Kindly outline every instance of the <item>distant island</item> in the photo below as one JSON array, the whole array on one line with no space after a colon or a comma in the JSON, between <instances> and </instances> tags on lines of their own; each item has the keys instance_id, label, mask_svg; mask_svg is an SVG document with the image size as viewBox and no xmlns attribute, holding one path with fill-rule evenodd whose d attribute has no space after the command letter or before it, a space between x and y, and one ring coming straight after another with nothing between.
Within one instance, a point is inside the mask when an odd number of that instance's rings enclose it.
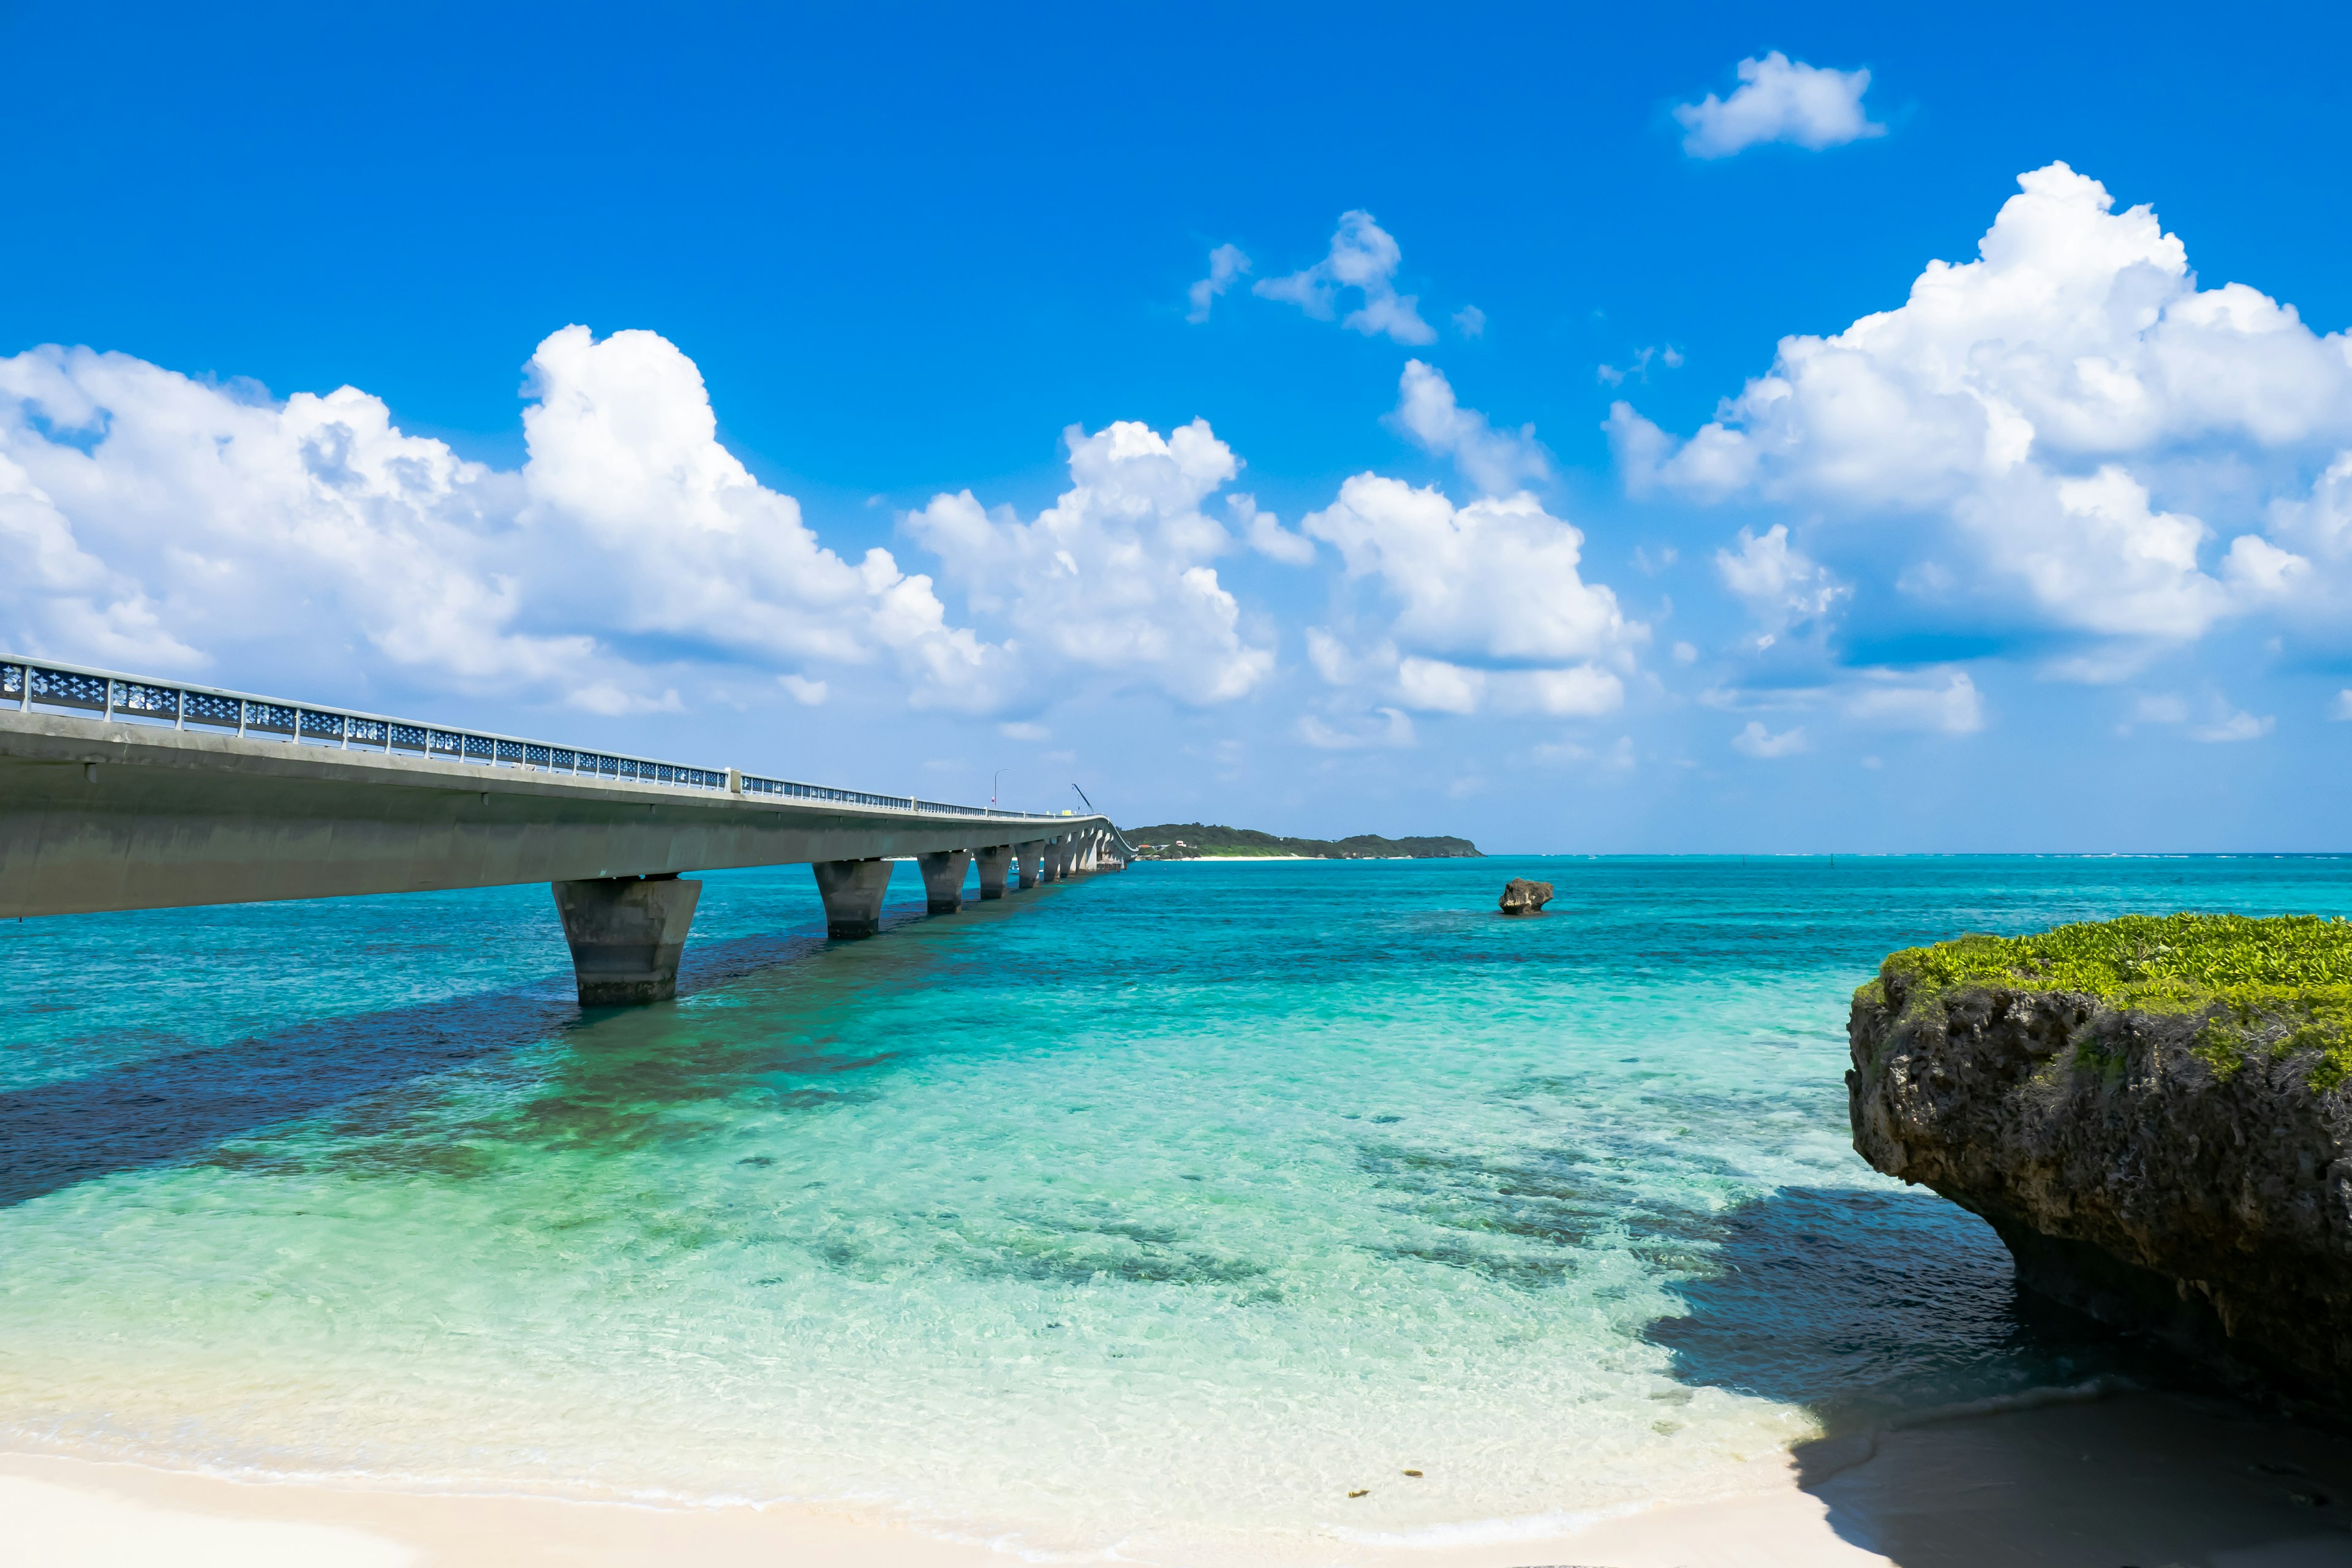
<instances>
[{"instance_id":1,"label":"distant island","mask_svg":"<svg viewBox=\"0 0 2352 1568\"><path fill-rule=\"evenodd\" d=\"M1136 847L1142 859L1171 859L1269 857L1316 858L1480 858L1481 852L1467 839L1451 837L1414 837L1394 839L1363 834L1333 841L1283 837L1248 829L1195 823L1161 825L1121 830L1128 842Z\"/></svg>"}]
</instances>

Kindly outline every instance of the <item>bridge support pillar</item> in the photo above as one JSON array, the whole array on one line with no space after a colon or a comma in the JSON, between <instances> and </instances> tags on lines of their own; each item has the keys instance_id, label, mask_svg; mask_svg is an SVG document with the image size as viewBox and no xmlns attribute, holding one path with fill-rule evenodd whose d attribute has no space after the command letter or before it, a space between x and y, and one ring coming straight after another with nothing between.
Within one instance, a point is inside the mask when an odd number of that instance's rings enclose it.
<instances>
[{"instance_id":1,"label":"bridge support pillar","mask_svg":"<svg viewBox=\"0 0 2352 1568\"><path fill-rule=\"evenodd\" d=\"M1034 887L1041 881L1044 844L1040 840L1013 846L1018 860L1018 889L1026 890Z\"/></svg>"},{"instance_id":2,"label":"bridge support pillar","mask_svg":"<svg viewBox=\"0 0 2352 1568\"><path fill-rule=\"evenodd\" d=\"M551 885L574 965L578 999L583 1006L630 1005L674 999L677 968L698 899L701 882L671 878L624 878L559 881Z\"/></svg>"},{"instance_id":3,"label":"bridge support pillar","mask_svg":"<svg viewBox=\"0 0 2352 1568\"><path fill-rule=\"evenodd\" d=\"M829 937L836 939L865 938L878 933L881 910L891 873L891 861L871 858L867 859L813 863L813 869L824 906Z\"/></svg>"},{"instance_id":4,"label":"bridge support pillar","mask_svg":"<svg viewBox=\"0 0 2352 1568\"><path fill-rule=\"evenodd\" d=\"M926 885L928 912L931 914L953 913L960 910L963 902L963 888L973 852L966 849L921 855L917 858Z\"/></svg>"},{"instance_id":5,"label":"bridge support pillar","mask_svg":"<svg viewBox=\"0 0 2352 1568\"><path fill-rule=\"evenodd\" d=\"M1038 879L1041 883L1051 883L1061 879L1061 846L1058 840L1049 840L1041 844L1038 856L1039 866Z\"/></svg>"},{"instance_id":6,"label":"bridge support pillar","mask_svg":"<svg viewBox=\"0 0 2352 1568\"><path fill-rule=\"evenodd\" d=\"M1007 879L1013 855L1013 847L1008 845L981 848L976 853L979 868L979 896L982 900L1000 900L1004 896Z\"/></svg>"}]
</instances>

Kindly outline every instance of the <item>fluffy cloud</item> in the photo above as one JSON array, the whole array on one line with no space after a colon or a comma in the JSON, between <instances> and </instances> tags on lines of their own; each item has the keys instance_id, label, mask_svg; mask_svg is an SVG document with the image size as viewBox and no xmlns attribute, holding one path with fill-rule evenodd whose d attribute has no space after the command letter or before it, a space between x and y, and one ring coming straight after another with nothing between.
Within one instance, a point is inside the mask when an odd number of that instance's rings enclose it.
<instances>
[{"instance_id":1,"label":"fluffy cloud","mask_svg":"<svg viewBox=\"0 0 2352 1568\"><path fill-rule=\"evenodd\" d=\"M1228 510L1233 512L1251 550L1288 565L1300 566L1311 564L1316 556L1315 542L1282 527L1276 515L1258 510L1255 497L1246 493L1227 496Z\"/></svg>"},{"instance_id":2,"label":"fluffy cloud","mask_svg":"<svg viewBox=\"0 0 2352 1568\"><path fill-rule=\"evenodd\" d=\"M1210 251L1208 275L1190 285L1188 321L1197 324L1209 321L1214 299L1223 294L1238 278L1251 269L1250 259L1238 247L1230 244L1221 244Z\"/></svg>"},{"instance_id":3,"label":"fluffy cloud","mask_svg":"<svg viewBox=\"0 0 2352 1568\"><path fill-rule=\"evenodd\" d=\"M1738 551L1718 550L1715 558L1718 572L1727 587L1747 604L1769 639L1797 625L1821 618L1849 591L1825 570L1790 544L1787 526L1777 523L1760 536L1743 527L1738 532Z\"/></svg>"},{"instance_id":4,"label":"fluffy cloud","mask_svg":"<svg viewBox=\"0 0 2352 1568\"><path fill-rule=\"evenodd\" d=\"M908 532L940 557L948 578L964 589L975 611L1003 616L1026 654L1037 650L1069 666L1135 676L1189 703L1214 703L1245 695L1273 672L1274 649L1243 635L1239 605L1208 563L1234 547L1231 534L1201 509L1205 500L1236 475L1239 462L1204 420L1196 420L1164 437L1141 423L1119 422L1090 436L1076 426L1066 431L1073 488L1027 522L1005 508L990 512L969 491L940 496L904 521Z\"/></svg>"},{"instance_id":5,"label":"fluffy cloud","mask_svg":"<svg viewBox=\"0 0 2352 1568\"><path fill-rule=\"evenodd\" d=\"M1835 336L1784 338L1774 363L1690 439L1677 441L1621 403L1608 423L1630 489L1801 505L1833 526L1818 536L1862 556L1909 555L1887 573L1916 601L1954 619L2158 645L2197 637L2221 616L2267 602L2306 600L2324 582L2311 560L2341 558L2352 462L2338 454L2352 437L2352 342L2310 331L2292 310L2240 283L2200 289L2181 245L2145 205L2116 213L2105 189L2059 163L2025 175L1969 263L1930 262L1900 308L1864 318ZM2249 529L2267 517L2277 539L2245 531L2208 564L2217 531L2200 512L2221 512ZM2111 677L2130 668L2129 658L2084 658L2068 668Z\"/></svg>"},{"instance_id":6,"label":"fluffy cloud","mask_svg":"<svg viewBox=\"0 0 2352 1568\"><path fill-rule=\"evenodd\" d=\"M1310 657L1328 681L1385 681L1402 707L1466 713L1484 706L1571 716L1612 711L1622 700L1622 679L1646 628L1625 619L1610 588L1583 581L1580 572L1582 534L1524 493L1458 507L1434 488L1417 489L1399 480L1365 473L1345 480L1335 504L1303 520L1303 531L1339 549L1349 578L1376 584L1390 617L1361 652L1350 652L1339 636L1320 627L1309 635Z\"/></svg>"},{"instance_id":7,"label":"fluffy cloud","mask_svg":"<svg viewBox=\"0 0 2352 1568\"><path fill-rule=\"evenodd\" d=\"M1545 452L1535 437L1533 425L1523 426L1517 432L1496 431L1482 412L1459 406L1450 384L1442 373L1416 359L1408 361L1400 381L1400 403L1388 421L1430 452L1451 458L1462 475L1488 495L1507 493L1524 482L1547 479L1551 471Z\"/></svg>"},{"instance_id":8,"label":"fluffy cloud","mask_svg":"<svg viewBox=\"0 0 2352 1568\"><path fill-rule=\"evenodd\" d=\"M1731 745L1743 755L1760 760L1775 760L1801 753L1811 748L1801 725L1775 735L1759 721L1751 720L1732 740Z\"/></svg>"},{"instance_id":9,"label":"fluffy cloud","mask_svg":"<svg viewBox=\"0 0 2352 1568\"><path fill-rule=\"evenodd\" d=\"M2135 704L2131 717L2116 727L2116 734L2127 737L2138 724L2183 725L2189 739L2203 743L2229 743L2256 740L2270 734L2275 727L2275 715L2258 716L2230 704L2217 689L2209 689L2195 706L2205 714L2203 722L2192 722L2192 703L2177 693L2143 694Z\"/></svg>"},{"instance_id":10,"label":"fluffy cloud","mask_svg":"<svg viewBox=\"0 0 2352 1568\"><path fill-rule=\"evenodd\" d=\"M494 530L511 521L527 498L517 478L458 460L443 444L403 436L380 402L351 388L276 403L250 387L217 388L124 355L45 348L0 361L0 545L19 566L0 580L9 642L29 651L194 676L211 668L215 654L288 634L320 649L340 649L355 635L394 659L470 678L539 682L572 668L593 677L587 640L516 634L517 592L481 567Z\"/></svg>"},{"instance_id":11,"label":"fluffy cloud","mask_svg":"<svg viewBox=\"0 0 2352 1568\"><path fill-rule=\"evenodd\" d=\"M586 328L568 327L543 342L530 366L539 400L523 416L531 458L523 473L530 499L519 520L524 531L541 536L530 560L534 584L565 623L699 645L709 653L766 663L809 660L854 665L893 654L921 700L987 708L1009 676L1004 652L950 626L929 577L903 574L887 550L871 549L854 566L820 544L792 498L764 488L717 440L715 416L694 363L656 333L625 331L596 343Z\"/></svg>"},{"instance_id":12,"label":"fluffy cloud","mask_svg":"<svg viewBox=\"0 0 2352 1568\"><path fill-rule=\"evenodd\" d=\"M1939 680L1902 677L1887 671L1873 671L1847 698L1844 708L1849 718L1866 727L1959 735L1981 731L1985 722L1981 696L1970 677L1964 671L1950 671Z\"/></svg>"},{"instance_id":13,"label":"fluffy cloud","mask_svg":"<svg viewBox=\"0 0 2352 1568\"><path fill-rule=\"evenodd\" d=\"M2352 450L2339 453L2315 479L2307 494L2277 499L2272 506L2271 532L2316 561L2337 564L2352 562ZM2242 536L2236 543L2250 542Z\"/></svg>"},{"instance_id":14,"label":"fluffy cloud","mask_svg":"<svg viewBox=\"0 0 2352 1568\"><path fill-rule=\"evenodd\" d=\"M1815 150L1885 134L1885 126L1869 121L1861 101L1872 78L1867 68L1845 72L1792 61L1776 49L1761 59L1741 59L1736 70L1741 84L1726 100L1710 92L1700 103L1677 105L1673 113L1685 129L1684 150L1692 156L1706 159L1727 157L1759 143L1786 142Z\"/></svg>"},{"instance_id":15,"label":"fluffy cloud","mask_svg":"<svg viewBox=\"0 0 2352 1568\"><path fill-rule=\"evenodd\" d=\"M1397 342L1414 346L1433 342L1437 333L1418 313L1418 298L1395 292L1394 277L1401 262L1401 247L1367 211L1356 210L1342 214L1325 258L1309 268L1280 278L1263 279L1253 287L1258 296L1296 304L1313 319L1329 321L1336 315L1338 295L1344 289L1355 289L1360 301L1339 323L1367 336L1387 335Z\"/></svg>"},{"instance_id":16,"label":"fluffy cloud","mask_svg":"<svg viewBox=\"0 0 2352 1568\"><path fill-rule=\"evenodd\" d=\"M0 361L0 543L17 566L0 579L0 637L28 652L199 676L229 660L246 680L317 687L325 664L351 679L391 667L407 685L478 689L611 711L679 706L677 681L758 674L736 692L814 706L835 699L858 671L888 679L914 705L985 712L1035 700L1041 678L1073 668L1141 678L1189 701L1217 702L1250 691L1273 669L1272 647L1241 635L1241 608L1209 563L1236 541L1200 509L1239 465L1202 422L1161 437L1139 424L1069 434L1073 489L1032 521L985 513L970 494L940 497L906 524L968 592L970 610L1006 626L1000 641L952 623L929 575L907 573L884 548L848 560L821 543L793 498L761 486L722 445L695 364L657 334L565 328L542 342L529 364L528 462L513 472L460 459L443 443L402 433L381 401L352 388L275 401L253 387L209 385L123 355L48 348ZM1295 565L1312 562L1316 546L1238 495L1232 510L1253 548Z\"/></svg>"},{"instance_id":17,"label":"fluffy cloud","mask_svg":"<svg viewBox=\"0 0 2352 1568\"><path fill-rule=\"evenodd\" d=\"M947 620L927 578L902 574L886 550L850 563L819 544L791 498L761 488L721 446L699 374L683 354L652 332L623 332L600 342L574 326L551 335L530 362L529 461L516 473L460 460L443 443L402 433L381 401L352 387L276 401L250 385L213 386L124 355L46 348L0 361L0 541L31 568L9 574L0 591L10 641L33 651L197 676L232 657L238 669L314 682L320 665L390 663L418 684L471 686L607 710L676 705L656 667L697 658L792 672L808 663L896 665L921 702L986 703L1002 654ZM824 683L803 679L794 696L822 700Z\"/></svg>"},{"instance_id":18,"label":"fluffy cloud","mask_svg":"<svg viewBox=\"0 0 2352 1568\"><path fill-rule=\"evenodd\" d=\"M2193 728L2189 732L2192 739L2205 743L2225 743L2254 740L2269 734L2274 727L2274 716L2256 716L2242 710L2235 710L2210 724Z\"/></svg>"}]
</instances>

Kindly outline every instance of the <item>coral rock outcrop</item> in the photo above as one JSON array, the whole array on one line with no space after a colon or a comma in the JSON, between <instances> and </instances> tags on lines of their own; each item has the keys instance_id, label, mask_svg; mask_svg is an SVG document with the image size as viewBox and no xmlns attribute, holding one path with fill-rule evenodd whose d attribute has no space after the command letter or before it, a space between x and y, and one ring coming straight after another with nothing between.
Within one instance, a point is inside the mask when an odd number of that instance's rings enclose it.
<instances>
[{"instance_id":1,"label":"coral rock outcrop","mask_svg":"<svg viewBox=\"0 0 2352 1568\"><path fill-rule=\"evenodd\" d=\"M1501 895L1499 907L1503 914L1512 915L1538 913L1554 896L1553 885L1547 881L1536 881L1514 878L1507 883Z\"/></svg>"},{"instance_id":2,"label":"coral rock outcrop","mask_svg":"<svg viewBox=\"0 0 2352 1568\"><path fill-rule=\"evenodd\" d=\"M2318 1405L2340 1407L2352 1393L2352 1093L2302 1009L2245 1010L2176 989L2138 1005L2095 990L2041 989L2028 973L2011 982L1981 975L1945 984L1903 968L1900 953L1853 1003L1847 1080L1854 1148L1877 1170L1927 1187L1986 1218L2011 1250L2021 1284L2105 1321L2150 1334L2219 1367Z\"/></svg>"}]
</instances>

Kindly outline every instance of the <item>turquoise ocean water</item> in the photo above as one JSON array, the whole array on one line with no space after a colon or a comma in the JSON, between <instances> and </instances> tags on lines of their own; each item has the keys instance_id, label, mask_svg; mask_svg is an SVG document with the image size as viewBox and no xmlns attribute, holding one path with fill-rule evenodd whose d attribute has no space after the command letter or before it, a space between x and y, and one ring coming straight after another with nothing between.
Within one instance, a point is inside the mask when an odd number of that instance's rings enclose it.
<instances>
[{"instance_id":1,"label":"turquoise ocean water","mask_svg":"<svg viewBox=\"0 0 2352 1568\"><path fill-rule=\"evenodd\" d=\"M0 926L13 991L0 1048L0 1440L231 1471L667 1500L819 1500L1043 1556L1328 1561L1362 1543L1537 1540L1584 1516L1760 1485L1792 1442L1901 1412L2077 1382L2121 1365L2117 1350L2014 1299L2004 1253L1974 1219L1867 1172L1847 1144L1846 998L1888 949L1956 934L2176 908L2352 914L2352 859L1496 859L1140 866L926 920L910 866L881 939L827 944L806 868L709 876L678 1004L581 1015L545 888L66 919ZM1494 897L1513 874L1554 880L1559 898L1541 920L1498 919Z\"/></svg>"}]
</instances>

